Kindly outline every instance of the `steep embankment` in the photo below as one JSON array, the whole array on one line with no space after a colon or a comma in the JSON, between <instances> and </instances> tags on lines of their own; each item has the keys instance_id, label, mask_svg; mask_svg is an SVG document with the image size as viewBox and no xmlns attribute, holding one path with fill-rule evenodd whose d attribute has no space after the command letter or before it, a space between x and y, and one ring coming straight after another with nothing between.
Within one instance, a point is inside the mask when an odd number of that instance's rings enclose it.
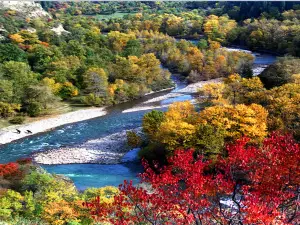
<instances>
[{"instance_id":1,"label":"steep embankment","mask_svg":"<svg viewBox=\"0 0 300 225\"><path fill-rule=\"evenodd\" d=\"M51 18L51 15L43 9L39 3L36 3L32 1L1 1L0 4L0 9L10 9L18 12L28 18L45 17Z\"/></svg>"}]
</instances>

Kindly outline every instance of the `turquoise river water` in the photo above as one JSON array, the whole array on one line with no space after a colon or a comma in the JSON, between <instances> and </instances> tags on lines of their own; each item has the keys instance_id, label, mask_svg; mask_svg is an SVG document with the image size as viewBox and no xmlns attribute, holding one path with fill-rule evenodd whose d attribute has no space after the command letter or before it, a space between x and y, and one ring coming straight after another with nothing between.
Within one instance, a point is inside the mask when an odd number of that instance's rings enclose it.
<instances>
[{"instance_id":1,"label":"turquoise river water","mask_svg":"<svg viewBox=\"0 0 300 225\"><path fill-rule=\"evenodd\" d=\"M85 121L59 127L51 131L33 136L10 143L0 147L0 163L5 163L29 156L34 152L57 148L64 146L70 146L82 143L88 140L102 137L128 129L140 127L143 115L152 110L140 110L124 113L123 111L133 108L150 99L167 95L171 91L153 94L146 96L138 100L108 108L108 114L104 116ZM100 187L109 185L113 185L117 186L125 180L129 180L138 181L137 174L142 172L142 168L136 157L137 150L133 150L125 155L121 164L111 165L87 164L79 164L59 165L43 166L48 172L65 175L73 180L78 189L82 190L88 187ZM156 102L150 103L150 106L157 107L161 110L166 110L168 104L179 101L190 100L194 97L188 93L180 96L172 97ZM253 68L255 70L266 66L272 63L277 59L274 55L267 54L252 53L256 56ZM186 86L185 82L181 82L172 77L177 85L171 92L176 92Z\"/></svg>"}]
</instances>

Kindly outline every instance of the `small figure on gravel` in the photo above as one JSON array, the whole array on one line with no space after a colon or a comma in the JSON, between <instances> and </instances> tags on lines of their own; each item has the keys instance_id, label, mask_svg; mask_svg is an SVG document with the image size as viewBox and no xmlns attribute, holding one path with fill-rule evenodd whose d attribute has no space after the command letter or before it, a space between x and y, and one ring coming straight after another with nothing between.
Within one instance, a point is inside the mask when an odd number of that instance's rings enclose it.
<instances>
[{"instance_id":1,"label":"small figure on gravel","mask_svg":"<svg viewBox=\"0 0 300 225\"><path fill-rule=\"evenodd\" d=\"M16 129L17 133L20 134L22 132L18 129Z\"/></svg>"}]
</instances>

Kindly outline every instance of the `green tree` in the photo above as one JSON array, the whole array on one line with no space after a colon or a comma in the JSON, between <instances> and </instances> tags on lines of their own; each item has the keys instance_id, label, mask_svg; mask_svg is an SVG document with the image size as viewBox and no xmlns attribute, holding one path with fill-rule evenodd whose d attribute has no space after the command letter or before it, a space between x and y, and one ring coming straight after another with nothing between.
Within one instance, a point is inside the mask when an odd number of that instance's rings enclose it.
<instances>
[{"instance_id":1,"label":"green tree","mask_svg":"<svg viewBox=\"0 0 300 225\"><path fill-rule=\"evenodd\" d=\"M273 87L280 86L287 83L292 81L292 75L295 74L299 73L300 69L300 59L294 58L280 58L277 62L271 65L259 75L259 76L265 87L269 89Z\"/></svg>"},{"instance_id":2,"label":"green tree","mask_svg":"<svg viewBox=\"0 0 300 225\"><path fill-rule=\"evenodd\" d=\"M0 219L6 221L7 221L12 217L18 214L22 208L22 204L23 196L19 193L15 191L8 189L0 198Z\"/></svg>"},{"instance_id":3,"label":"green tree","mask_svg":"<svg viewBox=\"0 0 300 225\"><path fill-rule=\"evenodd\" d=\"M85 85L85 89L87 93L91 93L98 97L103 97L103 98L107 96L108 82L108 77L106 73L102 68L92 67L87 70L83 76L83 80Z\"/></svg>"},{"instance_id":4,"label":"green tree","mask_svg":"<svg viewBox=\"0 0 300 225\"><path fill-rule=\"evenodd\" d=\"M43 85L31 85L25 89L25 93L23 101L23 107L27 113L31 116L37 116L43 113L47 113L47 110L55 108L58 98L54 96L54 95L51 90L50 87Z\"/></svg>"},{"instance_id":5,"label":"green tree","mask_svg":"<svg viewBox=\"0 0 300 225\"><path fill-rule=\"evenodd\" d=\"M208 42L204 39L200 39L198 43L197 42L197 47L202 50L209 48L208 47Z\"/></svg>"},{"instance_id":6,"label":"green tree","mask_svg":"<svg viewBox=\"0 0 300 225\"><path fill-rule=\"evenodd\" d=\"M143 118L143 123L142 128L143 126L143 131L151 138L155 137L157 133L158 129L160 125L164 120L165 117L163 112L155 110L145 114Z\"/></svg>"},{"instance_id":7,"label":"green tree","mask_svg":"<svg viewBox=\"0 0 300 225\"><path fill-rule=\"evenodd\" d=\"M209 159L217 159L215 158L221 155L224 155L224 146L225 142L224 137L224 131L221 130L223 129L214 128L213 126L201 124L196 128L194 144L190 147L194 147L198 153Z\"/></svg>"},{"instance_id":8,"label":"green tree","mask_svg":"<svg viewBox=\"0 0 300 225\"><path fill-rule=\"evenodd\" d=\"M141 55L143 51L142 52L142 47L139 40L129 40L126 44L126 45L122 53L122 54L124 57L128 57L130 55L139 56L137 57L141 56Z\"/></svg>"},{"instance_id":9,"label":"green tree","mask_svg":"<svg viewBox=\"0 0 300 225\"><path fill-rule=\"evenodd\" d=\"M32 84L37 83L37 74L33 73L30 68L28 64L21 62L9 61L0 66L0 79L3 79L11 81L13 86L13 97L12 102L19 103L24 95L24 91L27 86Z\"/></svg>"},{"instance_id":10,"label":"green tree","mask_svg":"<svg viewBox=\"0 0 300 225\"><path fill-rule=\"evenodd\" d=\"M64 54L67 55L72 56L76 56L82 59L85 57L86 51L83 45L78 41L74 40L70 40L69 42L64 45L63 50Z\"/></svg>"},{"instance_id":11,"label":"green tree","mask_svg":"<svg viewBox=\"0 0 300 225\"><path fill-rule=\"evenodd\" d=\"M78 89L70 82L64 82L61 87L59 91L59 95L63 100L70 99L72 97L74 97L78 95Z\"/></svg>"},{"instance_id":12,"label":"green tree","mask_svg":"<svg viewBox=\"0 0 300 225\"><path fill-rule=\"evenodd\" d=\"M29 53L28 55L29 63L35 71L40 72L44 72L49 64L53 61L57 60L58 58L62 57L62 54L60 50L56 46L54 47L46 47L42 45L38 44L36 44L28 51Z\"/></svg>"},{"instance_id":13,"label":"green tree","mask_svg":"<svg viewBox=\"0 0 300 225\"><path fill-rule=\"evenodd\" d=\"M127 142L130 147L135 148L140 147L142 143L142 140L140 136L134 131L128 131L126 132L127 138Z\"/></svg>"},{"instance_id":14,"label":"green tree","mask_svg":"<svg viewBox=\"0 0 300 225\"><path fill-rule=\"evenodd\" d=\"M25 52L16 45L8 43L6 44L1 44L0 47L0 62L2 63L8 61L14 61L23 62L27 62L27 56Z\"/></svg>"},{"instance_id":15,"label":"green tree","mask_svg":"<svg viewBox=\"0 0 300 225\"><path fill-rule=\"evenodd\" d=\"M0 101L5 102L12 102L14 93L13 82L9 80L0 79Z\"/></svg>"},{"instance_id":16,"label":"green tree","mask_svg":"<svg viewBox=\"0 0 300 225\"><path fill-rule=\"evenodd\" d=\"M75 83L77 80L77 72L80 68L82 63L79 57L75 56L71 55L73 56L68 56L59 59L50 63L45 73L45 75L49 77L53 77L57 83L58 82L63 83L68 81L72 81Z\"/></svg>"},{"instance_id":17,"label":"green tree","mask_svg":"<svg viewBox=\"0 0 300 225\"><path fill-rule=\"evenodd\" d=\"M32 218L36 215L34 215L36 207L36 202L33 195L33 192L29 191L25 191L24 196L23 208L22 213L23 214L25 218Z\"/></svg>"}]
</instances>

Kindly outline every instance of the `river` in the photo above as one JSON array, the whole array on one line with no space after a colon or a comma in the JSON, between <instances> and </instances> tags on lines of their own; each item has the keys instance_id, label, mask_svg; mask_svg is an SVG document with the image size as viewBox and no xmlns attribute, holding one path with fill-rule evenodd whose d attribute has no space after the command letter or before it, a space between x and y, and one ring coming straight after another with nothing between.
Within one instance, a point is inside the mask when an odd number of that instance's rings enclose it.
<instances>
[{"instance_id":1,"label":"river","mask_svg":"<svg viewBox=\"0 0 300 225\"><path fill-rule=\"evenodd\" d=\"M171 76L176 84L176 88L171 91L158 93L146 96L140 99L108 108L107 115L89 120L59 127L51 131L34 136L29 137L0 147L0 163L5 163L29 156L34 152L57 148L64 146L70 146L82 143L91 139L95 139L119 132L125 129L130 129L140 127L142 122L143 115L153 109L150 108L157 108L161 110L166 110L168 105L174 102L194 99L191 94L178 94L182 88L186 87L186 83L177 80L175 76ZM62 174L72 179L79 190L82 190L88 187L100 187L110 185L118 186L124 179L138 181L137 174L143 170L138 160L136 160L136 149L124 156L124 162L120 164L112 165L84 164L55 165L47 166L42 166L48 171L52 173ZM276 56L269 54L252 53L255 57L255 61L252 69L259 72L268 65L272 63L276 60ZM154 101L157 97L161 97L163 100Z\"/></svg>"}]
</instances>

